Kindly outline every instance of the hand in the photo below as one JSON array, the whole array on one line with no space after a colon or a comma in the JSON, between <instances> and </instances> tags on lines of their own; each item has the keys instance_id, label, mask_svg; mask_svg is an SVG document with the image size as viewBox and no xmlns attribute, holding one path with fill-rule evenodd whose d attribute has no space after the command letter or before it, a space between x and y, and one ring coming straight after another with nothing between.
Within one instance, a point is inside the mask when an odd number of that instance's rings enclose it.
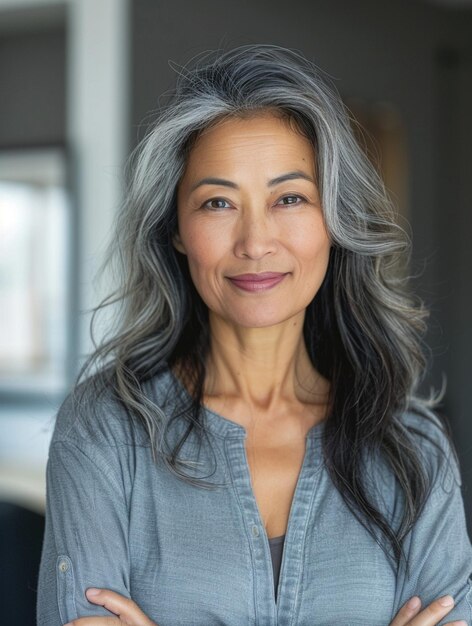
<instances>
[{"instance_id":1,"label":"hand","mask_svg":"<svg viewBox=\"0 0 472 626\"><path fill-rule=\"evenodd\" d=\"M86 592L86 596L89 602L102 606L119 617L88 617L76 619L63 626L121 626L125 625L130 626L159 626L154 622L152 622L140 609L135 602L113 591L106 589L97 589L89 588Z\"/></svg>"},{"instance_id":2,"label":"hand","mask_svg":"<svg viewBox=\"0 0 472 626\"><path fill-rule=\"evenodd\" d=\"M452 596L445 596L434 601L422 611L420 613L421 601L416 595L402 607L389 626L436 626L454 606L454 602ZM461 621L448 622L445 626L467 626L467 621L459 620ZM416 606L413 604L416 599ZM442 604L443 600L446 604ZM449 604L446 603L449 599Z\"/></svg>"}]
</instances>

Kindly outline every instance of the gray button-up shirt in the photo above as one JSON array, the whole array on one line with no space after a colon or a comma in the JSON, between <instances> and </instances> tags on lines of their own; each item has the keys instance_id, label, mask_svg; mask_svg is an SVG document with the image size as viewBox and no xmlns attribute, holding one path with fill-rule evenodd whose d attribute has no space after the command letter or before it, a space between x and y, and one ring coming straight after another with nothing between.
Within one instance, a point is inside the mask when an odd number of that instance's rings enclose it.
<instances>
[{"instance_id":1,"label":"gray button-up shirt","mask_svg":"<svg viewBox=\"0 0 472 626\"><path fill-rule=\"evenodd\" d=\"M203 417L208 439L200 446L194 432L185 442L179 456L195 463L187 472L219 484L217 489L202 489L177 479L161 461L153 463L148 439L110 395L96 400L93 437L77 417L69 395L58 414L48 459L46 524L38 587L38 626L59 626L78 617L111 615L106 609L88 602L84 591L89 587L108 588L133 599L158 626L387 626L404 602L415 594L421 597L424 606L443 594L452 594L457 605L440 624L461 618L472 624L471 591L472 549L466 530L459 471L455 464L440 464L436 448L416 435L421 450L437 471L433 490L417 523L404 543L412 574L407 578L402 566L398 572L375 541L351 513L330 480L323 463L321 441L324 423L316 424L306 436L306 451L288 520L276 604L270 547L253 492L245 450L246 431L242 426L205 408ZM398 522L402 500L399 488L385 463L378 462L369 469L373 492L390 522ZM170 416L186 393L168 369L144 385L144 392ZM426 431L448 451L444 438L435 426L411 413L401 420ZM172 423L169 435L169 452L187 425L178 420Z\"/></svg>"}]
</instances>

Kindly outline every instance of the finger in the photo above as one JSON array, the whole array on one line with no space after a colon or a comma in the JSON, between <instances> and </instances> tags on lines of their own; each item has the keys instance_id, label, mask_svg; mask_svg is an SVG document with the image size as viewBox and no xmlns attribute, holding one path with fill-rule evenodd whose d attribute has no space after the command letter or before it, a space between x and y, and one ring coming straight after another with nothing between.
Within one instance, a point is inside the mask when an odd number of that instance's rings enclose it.
<instances>
[{"instance_id":1,"label":"finger","mask_svg":"<svg viewBox=\"0 0 472 626\"><path fill-rule=\"evenodd\" d=\"M108 589L100 589L90 588L86 590L86 596L89 602L102 606L119 617L124 623L130 626L157 626L144 613L134 601L118 593Z\"/></svg>"},{"instance_id":2,"label":"finger","mask_svg":"<svg viewBox=\"0 0 472 626\"><path fill-rule=\"evenodd\" d=\"M401 608L395 617L395 619L391 622L390 626L407 626L410 619L416 615L419 611L421 607L421 601L418 596L414 596L407 601Z\"/></svg>"},{"instance_id":3,"label":"finger","mask_svg":"<svg viewBox=\"0 0 472 626\"><path fill-rule=\"evenodd\" d=\"M436 626L438 622L450 612L454 605L454 601L451 595L446 595L434 601L407 623L410 626Z\"/></svg>"},{"instance_id":4,"label":"finger","mask_svg":"<svg viewBox=\"0 0 472 626\"><path fill-rule=\"evenodd\" d=\"M80 618L67 623L63 626L122 626L125 624L119 618L115 617L88 617L84 618Z\"/></svg>"}]
</instances>

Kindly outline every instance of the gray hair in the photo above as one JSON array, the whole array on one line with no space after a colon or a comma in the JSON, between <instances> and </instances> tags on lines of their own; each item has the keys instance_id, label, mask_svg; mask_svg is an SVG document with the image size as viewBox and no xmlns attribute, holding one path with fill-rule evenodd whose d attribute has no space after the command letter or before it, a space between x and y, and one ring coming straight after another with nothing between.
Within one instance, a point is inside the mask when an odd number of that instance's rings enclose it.
<instances>
[{"instance_id":1,"label":"gray hair","mask_svg":"<svg viewBox=\"0 0 472 626\"><path fill-rule=\"evenodd\" d=\"M93 366L108 374L107 384L112 383L121 401L147 430L155 461L160 454L172 471L185 480L194 481L181 472L174 453L169 460L162 447L165 439L163 408L155 405L141 390L141 383L178 359L187 364L194 381L192 412L183 410L180 416L190 421L190 428L198 426L209 339L205 308L191 282L185 263L171 243L177 227L176 190L194 141L203 130L229 116L245 116L269 110L290 120L312 143L316 155L317 181L326 225L332 244L327 276L306 314L304 336L313 364L331 381L333 405L324 433L324 454L331 477L351 510L367 528L370 522L379 527L400 561L401 542L419 515L430 486L409 434L397 416L410 409L431 420L434 401L420 398L417 389L426 365L421 347L426 313L420 302L411 298L396 268L409 249L408 237L395 221L395 211L380 177L354 138L350 117L337 92L320 70L297 52L270 45L250 45L196 59L191 66L180 68L176 90L133 156L127 197L117 220L116 234L106 264L117 262L119 288L97 307L93 315L114 302L120 311L111 332L86 363L78 379ZM366 485L359 479L358 460L352 451L361 448L372 454L379 450L386 456L405 494L405 510L400 529L392 529L384 516L367 497Z\"/></svg>"}]
</instances>

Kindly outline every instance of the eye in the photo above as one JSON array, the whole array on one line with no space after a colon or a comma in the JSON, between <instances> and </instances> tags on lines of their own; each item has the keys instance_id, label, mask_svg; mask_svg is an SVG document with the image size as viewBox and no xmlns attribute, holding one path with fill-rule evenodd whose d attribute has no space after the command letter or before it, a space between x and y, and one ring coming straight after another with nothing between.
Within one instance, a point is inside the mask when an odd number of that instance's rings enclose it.
<instances>
[{"instance_id":1,"label":"eye","mask_svg":"<svg viewBox=\"0 0 472 626\"><path fill-rule=\"evenodd\" d=\"M302 196L294 195L286 195L279 200L277 204L288 205L294 205L299 204L306 201L305 200Z\"/></svg>"},{"instance_id":2,"label":"eye","mask_svg":"<svg viewBox=\"0 0 472 626\"><path fill-rule=\"evenodd\" d=\"M207 200L202 206L202 208L206 208L207 209L216 211L222 209L230 208L230 204L225 200L222 198L212 198L214 199Z\"/></svg>"}]
</instances>

